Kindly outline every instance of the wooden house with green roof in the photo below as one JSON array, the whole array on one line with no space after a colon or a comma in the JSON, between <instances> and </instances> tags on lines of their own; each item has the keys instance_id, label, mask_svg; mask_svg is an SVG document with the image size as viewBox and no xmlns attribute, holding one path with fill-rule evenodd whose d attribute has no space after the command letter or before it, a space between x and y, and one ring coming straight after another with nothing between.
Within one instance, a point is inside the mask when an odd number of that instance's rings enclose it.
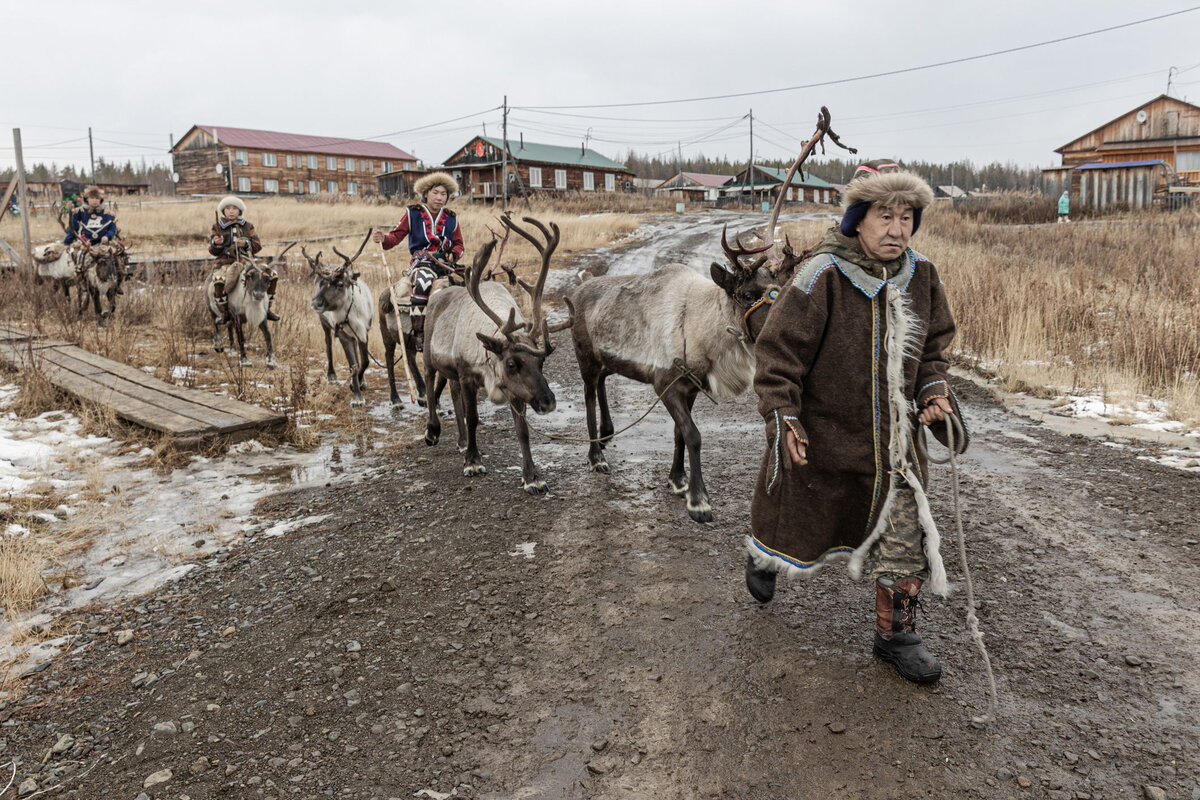
<instances>
[{"instance_id":1,"label":"wooden house with green roof","mask_svg":"<svg viewBox=\"0 0 1200 800\"><path fill-rule=\"evenodd\" d=\"M753 195L754 199L773 199L779 187L787 177L787 169L755 165L748 181L747 170L742 170L721 187L722 195L727 198L740 197L746 195ZM793 177L787 190L785 201L833 205L837 205L841 203L840 191L837 187L812 173L804 170L798 170Z\"/></svg>"},{"instance_id":2,"label":"wooden house with green roof","mask_svg":"<svg viewBox=\"0 0 1200 800\"><path fill-rule=\"evenodd\" d=\"M446 160L443 168L452 174L459 183L461 195L469 200L492 200L503 195L502 171L507 160L508 193L513 197L522 193L608 192L631 191L633 175L625 166L585 147L562 146L528 142L521 136L508 139L508 158L504 159L504 148L502 139L477 135Z\"/></svg>"}]
</instances>

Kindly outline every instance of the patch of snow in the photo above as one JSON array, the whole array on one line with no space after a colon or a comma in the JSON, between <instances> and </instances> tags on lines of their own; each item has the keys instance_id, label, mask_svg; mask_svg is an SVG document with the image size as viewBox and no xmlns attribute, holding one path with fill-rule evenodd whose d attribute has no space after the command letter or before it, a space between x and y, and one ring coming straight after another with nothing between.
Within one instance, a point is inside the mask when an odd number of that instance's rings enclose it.
<instances>
[{"instance_id":1,"label":"patch of snow","mask_svg":"<svg viewBox=\"0 0 1200 800\"><path fill-rule=\"evenodd\" d=\"M531 561L535 556L536 542L523 542L515 545L515 549L507 554L513 557L523 557Z\"/></svg>"}]
</instances>

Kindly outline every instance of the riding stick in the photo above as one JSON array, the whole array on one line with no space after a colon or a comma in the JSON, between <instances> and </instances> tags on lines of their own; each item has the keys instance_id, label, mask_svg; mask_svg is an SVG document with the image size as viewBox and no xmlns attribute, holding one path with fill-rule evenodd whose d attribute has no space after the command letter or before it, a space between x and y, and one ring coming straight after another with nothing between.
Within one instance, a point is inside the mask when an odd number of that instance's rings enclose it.
<instances>
[{"instance_id":1,"label":"riding stick","mask_svg":"<svg viewBox=\"0 0 1200 800\"><path fill-rule=\"evenodd\" d=\"M403 366L411 403L415 405L417 401L414 389L414 382L408 362L407 355L407 348L404 338L404 333L400 323L396 299L393 294L391 303L392 309L392 320L399 336L402 350L401 359ZM390 268L382 242L379 242L379 253L385 267L390 290L394 292L395 286Z\"/></svg>"}]
</instances>

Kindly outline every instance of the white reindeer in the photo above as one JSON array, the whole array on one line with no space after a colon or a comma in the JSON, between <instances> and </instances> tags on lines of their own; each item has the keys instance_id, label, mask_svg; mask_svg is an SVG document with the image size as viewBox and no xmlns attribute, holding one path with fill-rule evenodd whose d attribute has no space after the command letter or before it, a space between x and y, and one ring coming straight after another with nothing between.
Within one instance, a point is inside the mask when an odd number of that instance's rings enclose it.
<instances>
[{"instance_id":1,"label":"white reindeer","mask_svg":"<svg viewBox=\"0 0 1200 800\"><path fill-rule=\"evenodd\" d=\"M324 335L327 360L327 378L331 384L336 381L332 351L332 339L336 336L343 348L350 370L351 406L366 405L362 393L369 356L367 344L369 332L374 319L375 305L370 288L351 267L361 254L371 235L369 230L354 257L349 257L334 248L334 252L343 260L342 266L328 268L320 264L321 252L314 258L309 257L302 246L302 253L308 262L315 281L315 293L310 305L319 315Z\"/></svg>"}]
</instances>

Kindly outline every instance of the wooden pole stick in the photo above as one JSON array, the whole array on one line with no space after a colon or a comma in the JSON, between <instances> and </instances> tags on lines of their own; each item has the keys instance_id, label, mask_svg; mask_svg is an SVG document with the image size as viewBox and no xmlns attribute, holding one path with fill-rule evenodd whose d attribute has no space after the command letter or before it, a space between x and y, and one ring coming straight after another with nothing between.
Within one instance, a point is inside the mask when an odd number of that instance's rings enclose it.
<instances>
[{"instance_id":1,"label":"wooden pole stick","mask_svg":"<svg viewBox=\"0 0 1200 800\"><path fill-rule=\"evenodd\" d=\"M416 405L417 401L414 386L414 382L408 362L407 355L407 345L397 309L397 299L394 295L395 284L382 242L379 242L379 254L384 265L388 280L389 288L392 292L392 320L400 339L402 362L411 403Z\"/></svg>"}]
</instances>

